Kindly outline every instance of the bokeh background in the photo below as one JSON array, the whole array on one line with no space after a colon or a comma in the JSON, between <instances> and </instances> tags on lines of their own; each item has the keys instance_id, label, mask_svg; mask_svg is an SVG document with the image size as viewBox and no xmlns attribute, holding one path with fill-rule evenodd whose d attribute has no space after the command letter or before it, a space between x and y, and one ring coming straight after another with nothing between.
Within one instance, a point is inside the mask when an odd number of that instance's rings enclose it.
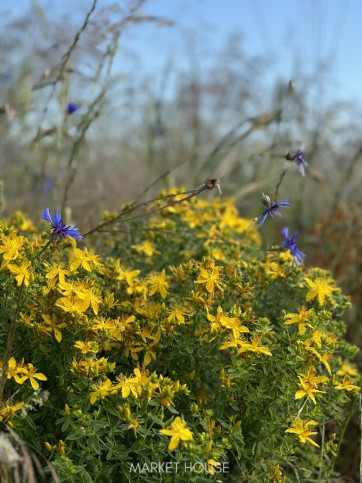
<instances>
[{"instance_id":1,"label":"bokeh background","mask_svg":"<svg viewBox=\"0 0 362 483\"><path fill-rule=\"evenodd\" d=\"M0 211L2 217L11 217L18 209L27 212L37 224L46 206L52 212L61 210L66 221L76 223L82 233L94 227L105 210L118 211L125 202L150 198L166 187L175 186L191 189L203 183L206 178L219 177L224 196L233 197L242 216L257 217L262 211L261 196L263 192L273 198L279 181L278 199L288 198L292 204L286 215L262 227L265 247L280 243L280 230L287 224L292 232L298 230L299 247L307 256L306 263L330 270L353 304L346 317L349 340L362 348L361 296L362 292L361 259L362 65L360 61L362 4L359 0L118 0L114 2L107 0L2 0L0 7ZM342 452L339 464L349 482L358 463L357 415L350 429L351 439ZM306 178L300 176L295 165L285 159L286 152L302 148L309 164ZM68 114L68 103L77 105L75 112ZM105 239L96 239L93 244L101 246Z\"/></svg>"}]
</instances>

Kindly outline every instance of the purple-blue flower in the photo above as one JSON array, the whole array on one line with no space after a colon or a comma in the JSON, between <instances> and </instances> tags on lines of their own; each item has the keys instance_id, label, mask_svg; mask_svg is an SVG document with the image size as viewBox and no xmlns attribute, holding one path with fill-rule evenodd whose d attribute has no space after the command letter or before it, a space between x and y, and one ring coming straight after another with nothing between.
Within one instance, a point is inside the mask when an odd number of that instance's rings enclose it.
<instances>
[{"instance_id":1,"label":"purple-blue flower","mask_svg":"<svg viewBox=\"0 0 362 483\"><path fill-rule=\"evenodd\" d=\"M273 202L269 197L269 196L263 194L262 201L263 203L267 208L263 213L260 218L259 226L260 225L261 226L269 215L270 216L276 215L282 217L281 213L278 212L278 208L281 207L289 207L290 205L289 200L283 200L279 202Z\"/></svg>"},{"instance_id":2,"label":"purple-blue flower","mask_svg":"<svg viewBox=\"0 0 362 483\"><path fill-rule=\"evenodd\" d=\"M77 104L73 103L68 103L67 108L67 112L68 114L72 114L78 110L79 108L79 106Z\"/></svg>"},{"instance_id":3,"label":"purple-blue flower","mask_svg":"<svg viewBox=\"0 0 362 483\"><path fill-rule=\"evenodd\" d=\"M305 169L308 165L307 161L306 160L305 154L302 150L298 149L297 151L290 151L285 155L285 159L289 161L296 161L298 170L301 175L305 177Z\"/></svg>"},{"instance_id":4,"label":"purple-blue flower","mask_svg":"<svg viewBox=\"0 0 362 483\"><path fill-rule=\"evenodd\" d=\"M55 213L52 220L50 213L47 207L42 214L42 218L50 223L51 223L52 230L51 237L57 240L64 239L69 235L75 239L81 239L84 237L78 233L78 229L74 225L70 226L65 225L62 221L60 213Z\"/></svg>"},{"instance_id":5,"label":"purple-blue flower","mask_svg":"<svg viewBox=\"0 0 362 483\"><path fill-rule=\"evenodd\" d=\"M288 237L288 233L289 229L287 227L282 230L283 237L284 235L284 240L282 241L282 245L288 249L293 257L293 261L294 265L298 266L299 264L303 264L303 259L306 255L301 252L298 247L298 246L295 241L295 238L298 233L298 232L293 233L289 239Z\"/></svg>"}]
</instances>

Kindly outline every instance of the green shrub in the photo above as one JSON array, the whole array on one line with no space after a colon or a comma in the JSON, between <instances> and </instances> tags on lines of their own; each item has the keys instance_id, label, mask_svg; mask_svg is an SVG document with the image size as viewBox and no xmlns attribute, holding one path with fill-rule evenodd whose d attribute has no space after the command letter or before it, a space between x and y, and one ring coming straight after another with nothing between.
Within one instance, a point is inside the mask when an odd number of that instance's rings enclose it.
<instances>
[{"instance_id":1,"label":"green shrub","mask_svg":"<svg viewBox=\"0 0 362 483\"><path fill-rule=\"evenodd\" d=\"M132 222L131 230L114 231L103 248L103 258L71 238L49 244L47 232L40 234L21 213L1 226L0 250L1 264L1 347L12 351L3 379L6 383L0 415L3 432L10 426L21 439L30 442L35 453L49 472L53 467L62 482L155 481L203 481L228 479L247 482L328 481L346 425L346 413L357 397L359 376L350 362L358 350L343 339L345 327L340 317L349 303L325 270L295 267L290 252L264 249L254 221L240 218L231 200L190 200L163 207L160 201L154 204L146 221ZM9 335L14 332L14 341L9 347Z\"/></svg>"}]
</instances>

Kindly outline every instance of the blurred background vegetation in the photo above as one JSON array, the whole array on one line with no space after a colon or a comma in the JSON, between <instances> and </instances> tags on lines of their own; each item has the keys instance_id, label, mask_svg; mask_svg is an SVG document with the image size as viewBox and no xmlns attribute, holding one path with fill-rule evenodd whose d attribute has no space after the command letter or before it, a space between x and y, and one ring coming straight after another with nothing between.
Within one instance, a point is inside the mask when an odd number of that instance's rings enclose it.
<instances>
[{"instance_id":1,"label":"blurred background vegetation","mask_svg":"<svg viewBox=\"0 0 362 483\"><path fill-rule=\"evenodd\" d=\"M216 45L208 46L201 31L180 29L177 18L165 18L143 13L147 1L120 1L113 5L98 0L88 0L69 5L66 14L49 16L49 8L36 1L30 2L25 10L2 19L0 86L0 208L2 217L11 217L18 209L28 213L36 223L47 206L51 212L62 210L66 223L76 223L82 233L94 227L105 210L118 211L123 203L156 195L163 188L177 185L192 189L209 177L219 177L224 196L234 198L242 217L257 217L262 212L261 193L274 197L276 186L284 173L277 199L290 198L291 207L282 220L276 219L262 228L265 245L281 243L281 228L287 224L292 232L299 230L298 241L302 251L307 254L306 263L331 270L338 283L352 299L354 305L347 314L348 340L362 347L362 321L360 306L362 289L361 264L361 176L362 142L360 123L362 108L359 99L345 100L336 89L330 94L334 82L333 69L323 58L308 70L296 56L293 79L282 75L271 76L274 61L267 55L249 55L240 32L232 33ZM152 70L146 68L140 50L149 37L150 26L155 37L165 28L181 40L183 48L174 53L171 42L169 54L163 65ZM295 164L284 159L286 152L303 147L309 166L305 179L298 174ZM346 448L342 470L353 481L353 468L358 464L357 443ZM67 112L69 102L79 107L72 115ZM12 3L4 2L10 12ZM93 241L102 245L104 238Z\"/></svg>"}]
</instances>

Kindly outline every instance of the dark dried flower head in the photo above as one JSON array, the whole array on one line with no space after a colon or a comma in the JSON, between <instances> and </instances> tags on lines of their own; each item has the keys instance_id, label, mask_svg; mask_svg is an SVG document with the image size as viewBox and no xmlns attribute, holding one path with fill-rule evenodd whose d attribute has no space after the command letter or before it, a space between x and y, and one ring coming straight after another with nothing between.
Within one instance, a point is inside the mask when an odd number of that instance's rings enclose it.
<instances>
[{"instance_id":1,"label":"dark dried flower head","mask_svg":"<svg viewBox=\"0 0 362 483\"><path fill-rule=\"evenodd\" d=\"M306 161L305 153L301 150L299 149L296 151L290 151L285 155L285 159L289 161L294 161L297 163L297 167L299 172L302 176L305 176L305 167L309 166L308 165Z\"/></svg>"},{"instance_id":2,"label":"dark dried flower head","mask_svg":"<svg viewBox=\"0 0 362 483\"><path fill-rule=\"evenodd\" d=\"M262 201L263 203L267 208L263 213L260 218L259 226L260 225L261 226L269 215L270 216L276 215L280 217L282 216L280 212L279 214L278 208L283 207L289 207L290 205L289 200L283 200L279 202L273 202L268 196L263 194Z\"/></svg>"},{"instance_id":3,"label":"dark dried flower head","mask_svg":"<svg viewBox=\"0 0 362 483\"><path fill-rule=\"evenodd\" d=\"M304 260L303 260L306 255L304 254L300 251L298 246L295 241L295 238L298 233L298 232L293 233L289 239L288 237L288 233L289 229L287 227L282 230L283 237L284 235L284 240L282 241L282 245L288 249L293 257L293 261L294 265L298 266L299 264L303 264Z\"/></svg>"},{"instance_id":4,"label":"dark dried flower head","mask_svg":"<svg viewBox=\"0 0 362 483\"><path fill-rule=\"evenodd\" d=\"M78 233L78 229L74 225L70 226L65 225L62 221L60 213L55 213L52 220L50 213L47 207L42 214L42 218L50 223L51 223L52 230L51 237L56 240L65 239L68 235L75 239L81 239L84 237Z\"/></svg>"}]
</instances>

